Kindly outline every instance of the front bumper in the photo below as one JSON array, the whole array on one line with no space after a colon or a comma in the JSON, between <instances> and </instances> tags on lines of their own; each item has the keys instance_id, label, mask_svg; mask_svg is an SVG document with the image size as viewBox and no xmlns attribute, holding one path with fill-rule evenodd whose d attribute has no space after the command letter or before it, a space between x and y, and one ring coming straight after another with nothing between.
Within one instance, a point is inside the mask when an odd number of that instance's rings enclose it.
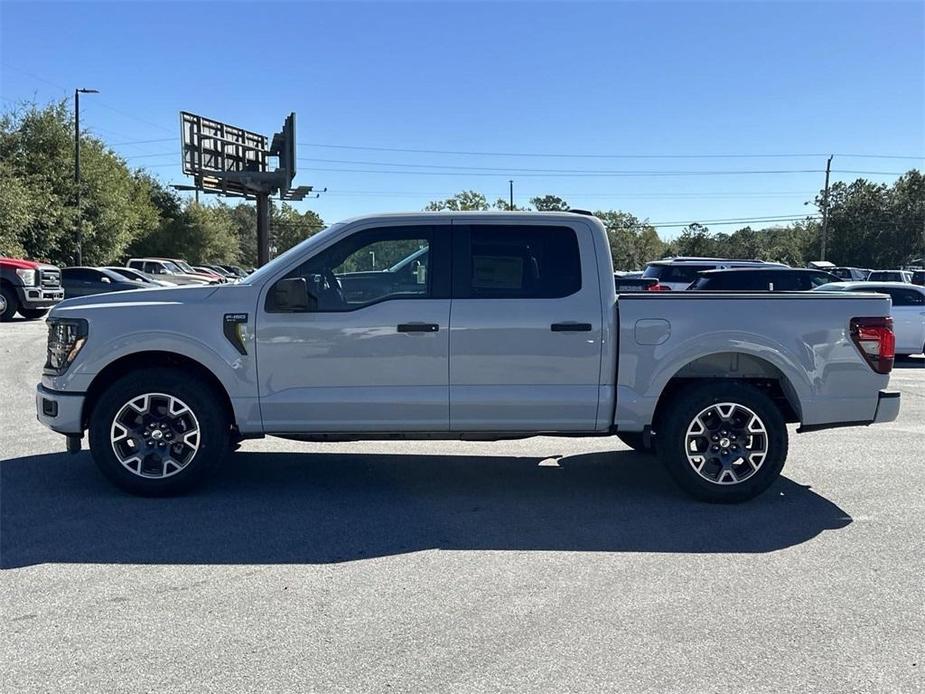
<instances>
[{"instance_id":1,"label":"front bumper","mask_svg":"<svg viewBox=\"0 0 925 694\"><path fill-rule=\"evenodd\" d=\"M899 413L901 400L901 395L899 391L894 391L880 390L878 397L878 403L873 422L871 423L884 423L893 421L897 419Z\"/></svg>"},{"instance_id":2,"label":"front bumper","mask_svg":"<svg viewBox=\"0 0 925 694\"><path fill-rule=\"evenodd\" d=\"M18 298L22 307L28 309L47 308L55 305L65 299L64 289L44 289L40 287L18 287Z\"/></svg>"},{"instance_id":3,"label":"front bumper","mask_svg":"<svg viewBox=\"0 0 925 694\"><path fill-rule=\"evenodd\" d=\"M36 401L37 419L43 424L54 431L64 434L83 434L82 414L85 397L85 393L65 393L48 389L39 383L36 389Z\"/></svg>"}]
</instances>

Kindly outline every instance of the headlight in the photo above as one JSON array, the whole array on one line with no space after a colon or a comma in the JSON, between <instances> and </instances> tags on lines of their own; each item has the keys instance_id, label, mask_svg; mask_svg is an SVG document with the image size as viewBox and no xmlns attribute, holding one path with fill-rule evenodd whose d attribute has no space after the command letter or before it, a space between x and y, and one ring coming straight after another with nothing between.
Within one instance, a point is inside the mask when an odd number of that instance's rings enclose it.
<instances>
[{"instance_id":1,"label":"headlight","mask_svg":"<svg viewBox=\"0 0 925 694\"><path fill-rule=\"evenodd\" d=\"M16 269L16 274L22 282L24 286L36 286L36 270L32 269Z\"/></svg>"},{"instance_id":2,"label":"headlight","mask_svg":"<svg viewBox=\"0 0 925 694\"><path fill-rule=\"evenodd\" d=\"M88 334L88 322L83 319L48 319L48 330L47 357L44 369L44 373L57 376L63 374L74 360L86 341Z\"/></svg>"}]
</instances>

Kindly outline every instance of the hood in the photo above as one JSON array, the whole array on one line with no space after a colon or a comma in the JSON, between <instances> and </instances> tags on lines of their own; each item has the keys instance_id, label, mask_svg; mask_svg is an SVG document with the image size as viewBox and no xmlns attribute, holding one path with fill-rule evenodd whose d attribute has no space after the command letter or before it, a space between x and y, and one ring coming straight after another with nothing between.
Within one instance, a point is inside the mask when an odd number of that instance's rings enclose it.
<instances>
[{"instance_id":1,"label":"hood","mask_svg":"<svg viewBox=\"0 0 925 694\"><path fill-rule=\"evenodd\" d=\"M49 264L22 259L17 259L5 257L0 257L0 264L9 266L16 269L38 269L44 267L56 267Z\"/></svg>"},{"instance_id":2,"label":"hood","mask_svg":"<svg viewBox=\"0 0 925 694\"><path fill-rule=\"evenodd\" d=\"M161 306L169 304L184 305L203 302L221 288L217 286L183 286L181 287L162 287L103 293L82 297L67 299L56 305L50 312L49 318L75 316L83 316L89 310L93 311L119 308L142 309L146 306Z\"/></svg>"}]
</instances>

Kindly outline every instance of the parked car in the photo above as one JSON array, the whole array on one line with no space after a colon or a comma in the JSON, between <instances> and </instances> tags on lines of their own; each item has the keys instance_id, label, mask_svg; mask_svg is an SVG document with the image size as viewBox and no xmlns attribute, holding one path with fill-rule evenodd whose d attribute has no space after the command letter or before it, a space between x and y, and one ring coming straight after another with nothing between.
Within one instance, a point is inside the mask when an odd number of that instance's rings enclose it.
<instances>
[{"instance_id":1,"label":"parked car","mask_svg":"<svg viewBox=\"0 0 925 694\"><path fill-rule=\"evenodd\" d=\"M895 351L898 357L925 352L925 288L902 282L871 282L841 282L817 287L818 291L863 292L873 292L890 295L891 301L891 315L893 319L895 338Z\"/></svg>"},{"instance_id":2,"label":"parked car","mask_svg":"<svg viewBox=\"0 0 925 694\"><path fill-rule=\"evenodd\" d=\"M135 280L129 279L116 272L102 268L74 266L63 268L61 272L63 288L67 299L92 295L96 294L150 288L148 284Z\"/></svg>"},{"instance_id":3,"label":"parked car","mask_svg":"<svg viewBox=\"0 0 925 694\"><path fill-rule=\"evenodd\" d=\"M835 267L828 271L839 279L839 281L863 281L867 280L871 272L871 269L854 267L842 266L844 267Z\"/></svg>"},{"instance_id":4,"label":"parked car","mask_svg":"<svg viewBox=\"0 0 925 694\"><path fill-rule=\"evenodd\" d=\"M239 278L237 274L224 268L220 265L209 263L202 266L216 273L217 273L227 281L235 281Z\"/></svg>"},{"instance_id":5,"label":"parked car","mask_svg":"<svg viewBox=\"0 0 925 694\"><path fill-rule=\"evenodd\" d=\"M140 271L130 268L114 266L107 266L102 268L116 273L127 279L141 282L155 287L162 286L179 286L174 283L148 275Z\"/></svg>"},{"instance_id":6,"label":"parked car","mask_svg":"<svg viewBox=\"0 0 925 694\"><path fill-rule=\"evenodd\" d=\"M192 268L196 273L204 275L220 283L224 283L228 281L225 275L205 266L192 266Z\"/></svg>"},{"instance_id":7,"label":"parked car","mask_svg":"<svg viewBox=\"0 0 925 694\"><path fill-rule=\"evenodd\" d=\"M904 270L872 270L867 278L867 281L876 282L893 282L912 283L912 272Z\"/></svg>"},{"instance_id":8,"label":"parked car","mask_svg":"<svg viewBox=\"0 0 925 694\"><path fill-rule=\"evenodd\" d=\"M245 277L250 273L242 268L238 266L234 265L223 264L219 266L233 274L239 278Z\"/></svg>"},{"instance_id":9,"label":"parked car","mask_svg":"<svg viewBox=\"0 0 925 694\"><path fill-rule=\"evenodd\" d=\"M918 270L913 270L912 275L911 282L916 285L921 286L925 286L925 269Z\"/></svg>"},{"instance_id":10,"label":"parked car","mask_svg":"<svg viewBox=\"0 0 925 694\"><path fill-rule=\"evenodd\" d=\"M175 258L158 258L161 260L172 262L180 268L182 272L203 279L212 284L221 283L222 281L221 277L216 275L213 271L204 272L200 271L193 267L186 260Z\"/></svg>"},{"instance_id":11,"label":"parked car","mask_svg":"<svg viewBox=\"0 0 925 694\"><path fill-rule=\"evenodd\" d=\"M778 263L769 263L759 260L737 260L716 258L694 257L676 257L648 263L641 277L654 278L665 288L676 291L686 289L699 277L699 273L708 270L738 267L788 267Z\"/></svg>"},{"instance_id":12,"label":"parked car","mask_svg":"<svg viewBox=\"0 0 925 694\"><path fill-rule=\"evenodd\" d=\"M64 294L60 280L60 269L52 265L28 260L5 257L0 257L0 321L10 321L17 312L25 319L36 319L45 315L50 307L63 300Z\"/></svg>"},{"instance_id":13,"label":"parked car","mask_svg":"<svg viewBox=\"0 0 925 694\"><path fill-rule=\"evenodd\" d=\"M149 275L181 285L202 285L212 283L210 279L198 274L190 274L185 272L176 264L168 260L152 258L132 258L126 264L129 268L141 271Z\"/></svg>"},{"instance_id":14,"label":"parked car","mask_svg":"<svg viewBox=\"0 0 925 694\"><path fill-rule=\"evenodd\" d=\"M615 287L617 294L645 291L663 291L668 289L662 285L659 285L658 280L654 278L643 278L640 276L628 276L628 274L615 274Z\"/></svg>"},{"instance_id":15,"label":"parked car","mask_svg":"<svg viewBox=\"0 0 925 694\"><path fill-rule=\"evenodd\" d=\"M770 268L753 267L747 268L740 267L721 270L702 271L699 277L688 289L699 291L808 291L825 284L839 281L837 277L824 271L811 269L778 267Z\"/></svg>"},{"instance_id":16,"label":"parked car","mask_svg":"<svg viewBox=\"0 0 925 694\"><path fill-rule=\"evenodd\" d=\"M66 301L49 318L48 359L36 397L38 420L67 436L69 450L77 451L87 428L94 461L112 482L133 493L155 495L179 492L202 480L240 439L273 434L301 440L428 439L499 440L543 435L616 435L642 452L655 448L678 485L697 497L713 501L742 501L762 492L779 476L786 457L789 422L800 422L800 431L895 420L901 394L886 390L893 359L888 297L880 295L758 293L725 299L694 292L643 292L616 296L608 237L601 221L585 213L506 213L400 214L358 217L313 235L235 285L151 290ZM401 262L369 274L371 251L386 263L426 248L406 275Z\"/></svg>"}]
</instances>

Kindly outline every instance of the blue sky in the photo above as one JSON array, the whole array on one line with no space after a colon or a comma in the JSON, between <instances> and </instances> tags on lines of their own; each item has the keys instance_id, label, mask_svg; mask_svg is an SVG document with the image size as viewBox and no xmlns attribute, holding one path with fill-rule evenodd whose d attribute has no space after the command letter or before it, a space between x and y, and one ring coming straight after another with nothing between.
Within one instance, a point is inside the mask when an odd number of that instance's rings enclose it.
<instances>
[{"instance_id":1,"label":"blue sky","mask_svg":"<svg viewBox=\"0 0 925 694\"><path fill-rule=\"evenodd\" d=\"M188 110L272 135L290 111L298 113L299 182L329 191L306 204L328 221L373 211L420 209L428 202L467 188L506 198L511 177L519 205L538 194L558 193L578 208L623 209L657 223L666 238L678 231L666 223L799 215L813 210L803 205L822 185L825 154L835 152L833 180L857 178L851 171L884 172L864 176L889 183L898 173L925 163L925 2L552 3L275 3L220 2L0 3L0 90L4 109L25 98L43 102L70 95L76 86L101 90L81 100L82 125L108 142L134 166L144 166L168 183L185 183L179 167L178 110ZM392 150L447 150L480 154L449 154ZM717 231L741 226L710 224Z\"/></svg>"}]
</instances>

